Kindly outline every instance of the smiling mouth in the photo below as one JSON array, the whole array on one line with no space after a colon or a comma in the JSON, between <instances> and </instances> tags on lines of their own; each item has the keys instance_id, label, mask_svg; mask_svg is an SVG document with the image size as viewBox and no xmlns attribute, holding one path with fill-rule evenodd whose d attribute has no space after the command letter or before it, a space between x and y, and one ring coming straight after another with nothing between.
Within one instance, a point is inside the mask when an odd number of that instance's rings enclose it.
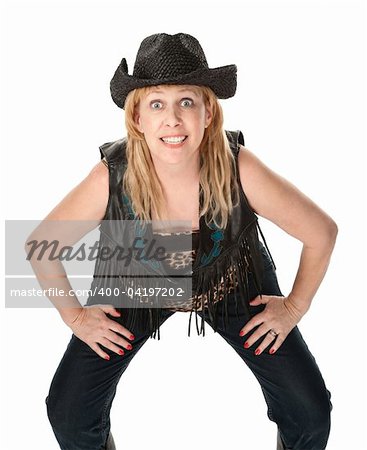
<instances>
[{"instance_id":1,"label":"smiling mouth","mask_svg":"<svg viewBox=\"0 0 367 450\"><path fill-rule=\"evenodd\" d=\"M175 138L160 138L161 141L168 144L180 144L186 140L188 136L183 136L185 137Z\"/></svg>"}]
</instances>

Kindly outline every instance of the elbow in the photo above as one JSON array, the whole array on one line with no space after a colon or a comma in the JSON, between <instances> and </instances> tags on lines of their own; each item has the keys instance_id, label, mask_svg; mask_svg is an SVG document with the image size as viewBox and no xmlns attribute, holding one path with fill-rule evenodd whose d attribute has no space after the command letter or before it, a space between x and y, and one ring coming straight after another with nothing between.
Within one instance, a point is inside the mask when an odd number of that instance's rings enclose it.
<instances>
[{"instance_id":1,"label":"elbow","mask_svg":"<svg viewBox=\"0 0 367 450\"><path fill-rule=\"evenodd\" d=\"M328 236L331 242L335 243L338 233L338 227L335 221L334 220L330 220L327 231Z\"/></svg>"},{"instance_id":2,"label":"elbow","mask_svg":"<svg viewBox=\"0 0 367 450\"><path fill-rule=\"evenodd\" d=\"M35 234L34 233L34 229L28 236L25 241L24 244L24 249L28 254L29 250L29 249L32 243L36 238Z\"/></svg>"},{"instance_id":3,"label":"elbow","mask_svg":"<svg viewBox=\"0 0 367 450\"><path fill-rule=\"evenodd\" d=\"M324 220L315 224L309 229L309 233L306 239L301 240L303 243L304 247L315 249L325 252L332 252L335 245L338 232L338 227L336 223L331 218L327 218L327 220Z\"/></svg>"},{"instance_id":4,"label":"elbow","mask_svg":"<svg viewBox=\"0 0 367 450\"><path fill-rule=\"evenodd\" d=\"M332 220L329 220L325 226L324 231L322 234L322 242L318 244L320 245L326 249L326 247L329 251L333 251L336 242L338 231L338 227L336 223L331 219Z\"/></svg>"},{"instance_id":5,"label":"elbow","mask_svg":"<svg viewBox=\"0 0 367 450\"><path fill-rule=\"evenodd\" d=\"M26 260L32 265L33 260L34 261L31 257L31 253L32 243L33 238L32 234L28 236L24 243L24 249L26 256Z\"/></svg>"}]
</instances>

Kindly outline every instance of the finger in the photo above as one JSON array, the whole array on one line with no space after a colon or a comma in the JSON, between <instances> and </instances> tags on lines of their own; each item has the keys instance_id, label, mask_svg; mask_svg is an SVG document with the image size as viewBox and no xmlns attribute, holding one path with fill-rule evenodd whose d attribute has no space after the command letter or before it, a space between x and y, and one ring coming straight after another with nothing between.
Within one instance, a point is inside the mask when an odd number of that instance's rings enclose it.
<instances>
[{"instance_id":1,"label":"finger","mask_svg":"<svg viewBox=\"0 0 367 450\"><path fill-rule=\"evenodd\" d=\"M269 298L268 297L263 295L261 298L259 294L258 296L251 300L249 303L252 306L256 306L261 304L265 304L268 303Z\"/></svg>"},{"instance_id":2,"label":"finger","mask_svg":"<svg viewBox=\"0 0 367 450\"><path fill-rule=\"evenodd\" d=\"M268 326L267 326L263 324L263 325L256 329L246 340L244 344L244 347L247 348L251 347L254 343L258 341L261 337L267 334L268 330Z\"/></svg>"},{"instance_id":3,"label":"finger","mask_svg":"<svg viewBox=\"0 0 367 450\"><path fill-rule=\"evenodd\" d=\"M274 343L269 350L270 355L271 354L274 354L280 347L283 343L285 339L285 337L283 337L280 335L278 335L275 342Z\"/></svg>"},{"instance_id":4,"label":"finger","mask_svg":"<svg viewBox=\"0 0 367 450\"><path fill-rule=\"evenodd\" d=\"M99 341L100 344L117 354L123 356L125 353L126 352L108 338L106 337L102 337ZM133 348L132 347L131 344L127 344L127 346L128 350L130 350ZM131 348L128 348L130 346Z\"/></svg>"},{"instance_id":5,"label":"finger","mask_svg":"<svg viewBox=\"0 0 367 450\"><path fill-rule=\"evenodd\" d=\"M122 356L125 353L124 350L115 345L115 344L108 339L104 337L101 337L98 342L98 344L102 345L103 347L112 351L113 352L118 354Z\"/></svg>"},{"instance_id":6,"label":"finger","mask_svg":"<svg viewBox=\"0 0 367 450\"><path fill-rule=\"evenodd\" d=\"M130 340L134 340L135 338L134 334L132 333L126 328L120 324L110 319L109 328L109 329L114 331L124 336L128 339Z\"/></svg>"},{"instance_id":7,"label":"finger","mask_svg":"<svg viewBox=\"0 0 367 450\"><path fill-rule=\"evenodd\" d=\"M132 346L129 342L122 338L116 333L115 334L112 330L108 330L105 336L112 344L116 344L125 348L128 350L132 350ZM114 350L116 353L118 349L120 348L115 345L114 346ZM113 349L110 347L109 347L109 348Z\"/></svg>"},{"instance_id":8,"label":"finger","mask_svg":"<svg viewBox=\"0 0 367 450\"><path fill-rule=\"evenodd\" d=\"M274 336L269 333L268 332L265 336L265 337L257 347L255 350L255 355L259 355L275 340L275 336Z\"/></svg>"},{"instance_id":9,"label":"finger","mask_svg":"<svg viewBox=\"0 0 367 450\"><path fill-rule=\"evenodd\" d=\"M99 306L102 311L116 317L121 317L121 313L115 308L111 305L101 305Z\"/></svg>"},{"instance_id":10,"label":"finger","mask_svg":"<svg viewBox=\"0 0 367 450\"><path fill-rule=\"evenodd\" d=\"M262 312L257 314L248 321L244 327L240 330L239 334L240 336L244 336L249 333L252 329L262 324L264 319L263 318L263 314Z\"/></svg>"},{"instance_id":11,"label":"finger","mask_svg":"<svg viewBox=\"0 0 367 450\"><path fill-rule=\"evenodd\" d=\"M89 346L97 355L106 360L109 360L110 358L110 357L107 353L103 351L97 343L94 343L90 345L88 344Z\"/></svg>"}]
</instances>

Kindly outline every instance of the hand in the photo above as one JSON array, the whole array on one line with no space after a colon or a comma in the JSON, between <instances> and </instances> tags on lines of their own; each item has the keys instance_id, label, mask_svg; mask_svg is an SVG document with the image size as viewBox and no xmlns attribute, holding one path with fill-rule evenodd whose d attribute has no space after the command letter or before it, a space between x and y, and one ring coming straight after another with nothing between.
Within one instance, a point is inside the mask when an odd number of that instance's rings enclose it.
<instances>
[{"instance_id":1,"label":"hand","mask_svg":"<svg viewBox=\"0 0 367 450\"><path fill-rule=\"evenodd\" d=\"M106 315L106 312L116 317L122 316L115 308L109 305L93 305L83 307L78 314L72 321L66 322L76 336L83 341L100 356L105 359L110 359L109 355L101 349L98 343L122 356L124 352L118 345L122 346L129 350L133 349L131 344L120 336L120 334L131 340L135 338L132 333L120 324L113 320L109 319Z\"/></svg>"},{"instance_id":2,"label":"hand","mask_svg":"<svg viewBox=\"0 0 367 450\"><path fill-rule=\"evenodd\" d=\"M244 347L248 348L262 336L265 335L265 337L255 351L257 356L275 340L269 351L270 354L275 353L282 344L290 332L297 324L301 319L303 315L295 305L291 297L262 295L262 300L259 295L249 303L252 307L262 304L266 304L264 310L252 317L240 331L240 336L244 336L255 327L259 326L245 342ZM268 331L272 329L278 334L274 336Z\"/></svg>"}]
</instances>

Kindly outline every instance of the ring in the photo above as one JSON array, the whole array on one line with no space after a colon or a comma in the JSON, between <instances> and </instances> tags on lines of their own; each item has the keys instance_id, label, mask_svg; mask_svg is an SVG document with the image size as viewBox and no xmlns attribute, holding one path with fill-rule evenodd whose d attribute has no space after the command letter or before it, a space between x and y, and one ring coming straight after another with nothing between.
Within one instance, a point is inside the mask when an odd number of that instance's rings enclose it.
<instances>
[{"instance_id":1,"label":"ring","mask_svg":"<svg viewBox=\"0 0 367 450\"><path fill-rule=\"evenodd\" d=\"M271 329L267 332L269 333L273 336L275 337L278 336L278 332L277 334L273 329Z\"/></svg>"}]
</instances>

